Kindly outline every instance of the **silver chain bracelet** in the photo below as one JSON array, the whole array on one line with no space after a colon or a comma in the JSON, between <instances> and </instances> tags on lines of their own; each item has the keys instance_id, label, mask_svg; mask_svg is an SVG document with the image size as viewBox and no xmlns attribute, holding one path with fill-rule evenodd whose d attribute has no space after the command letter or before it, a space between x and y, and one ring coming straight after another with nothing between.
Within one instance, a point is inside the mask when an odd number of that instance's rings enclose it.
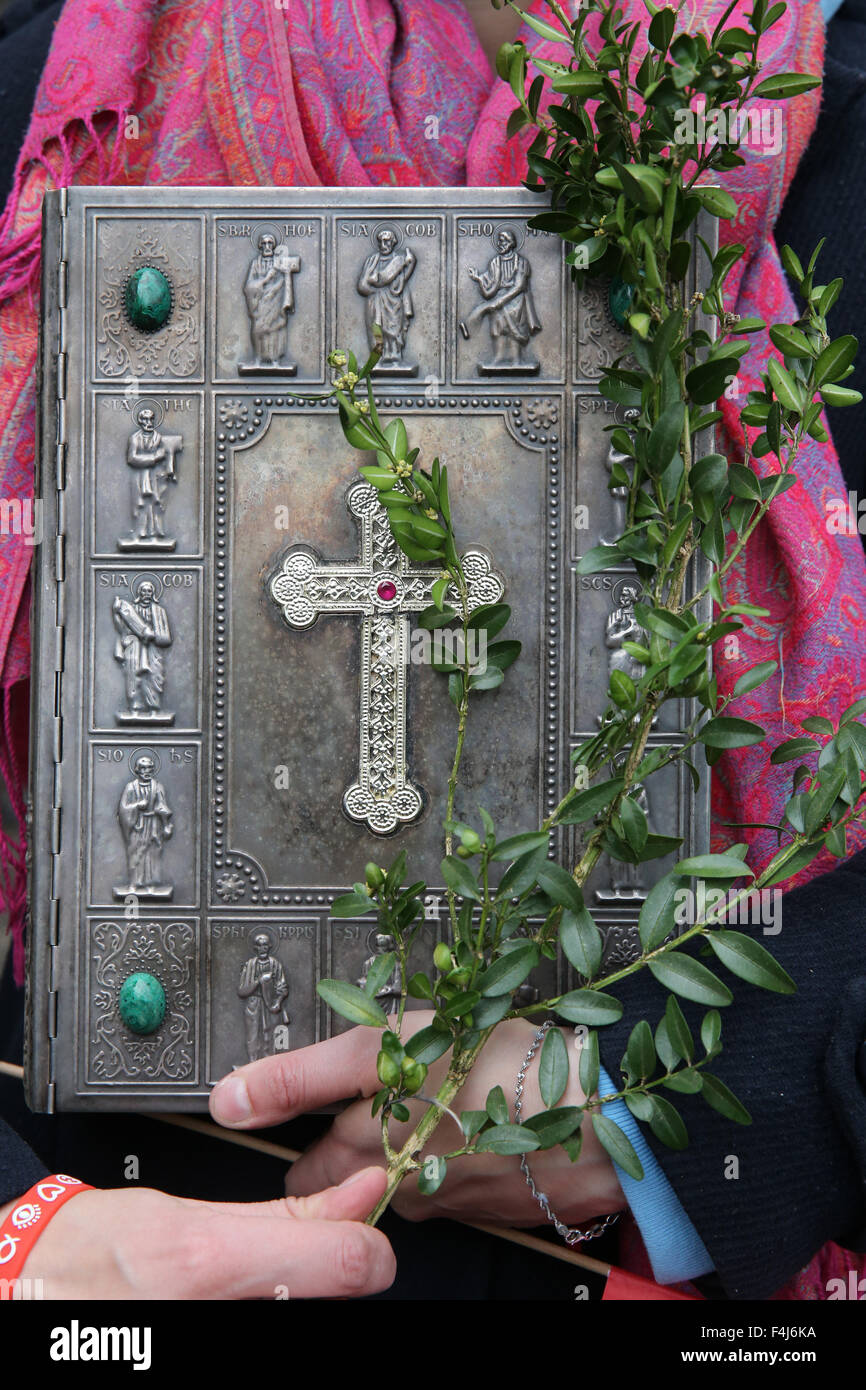
<instances>
[{"instance_id":1,"label":"silver chain bracelet","mask_svg":"<svg viewBox=\"0 0 866 1390\"><path fill-rule=\"evenodd\" d=\"M558 1218L551 1208L546 1194L538 1191L529 1168L525 1153L520 1158L520 1166L531 1192L547 1218L554 1226L558 1235L570 1246L598 1237L618 1220L620 1213L616 1212L608 1215L585 1230L569 1227ZM527 1053L517 1077L515 1096L515 1123L521 1123L522 1103L525 1078L535 1054L547 1032L553 1025L548 1019L539 1028Z\"/></svg>"}]
</instances>

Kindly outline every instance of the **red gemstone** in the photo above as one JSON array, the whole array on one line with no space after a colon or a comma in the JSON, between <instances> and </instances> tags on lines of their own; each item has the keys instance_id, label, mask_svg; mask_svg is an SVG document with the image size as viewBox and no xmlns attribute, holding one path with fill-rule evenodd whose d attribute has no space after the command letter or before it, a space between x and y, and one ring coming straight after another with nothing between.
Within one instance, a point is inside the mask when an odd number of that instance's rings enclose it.
<instances>
[{"instance_id":1,"label":"red gemstone","mask_svg":"<svg viewBox=\"0 0 866 1390\"><path fill-rule=\"evenodd\" d=\"M389 580L383 580L377 587L377 594L383 602L390 602L397 596L397 589L394 583Z\"/></svg>"}]
</instances>

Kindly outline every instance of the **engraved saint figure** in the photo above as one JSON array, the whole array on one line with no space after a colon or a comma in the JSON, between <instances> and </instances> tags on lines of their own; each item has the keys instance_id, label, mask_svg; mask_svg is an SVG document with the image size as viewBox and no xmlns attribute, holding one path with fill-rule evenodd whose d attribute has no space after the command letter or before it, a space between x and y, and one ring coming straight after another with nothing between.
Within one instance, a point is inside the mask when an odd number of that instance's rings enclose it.
<instances>
[{"instance_id":1,"label":"engraved saint figure","mask_svg":"<svg viewBox=\"0 0 866 1390\"><path fill-rule=\"evenodd\" d=\"M361 974L357 981L358 987L365 990L368 975L378 958L396 949L396 942L392 935L380 933L372 933L368 938L368 948L372 948L372 954L364 961ZM399 962L395 960L394 969L390 978L377 990L375 998L387 1012L398 1005L402 990L402 977Z\"/></svg>"},{"instance_id":2,"label":"engraved saint figure","mask_svg":"<svg viewBox=\"0 0 866 1390\"><path fill-rule=\"evenodd\" d=\"M295 312L293 277L300 268L300 257L290 255L273 233L264 231L258 239L259 254L251 261L244 285L244 295L250 322L251 339L255 357L255 363L240 365L240 371L275 370L290 374L297 370L297 365L283 361L288 345L288 314Z\"/></svg>"},{"instance_id":3,"label":"engraved saint figure","mask_svg":"<svg viewBox=\"0 0 866 1390\"><path fill-rule=\"evenodd\" d=\"M382 354L377 369L402 369L414 372L418 368L405 363L403 357L409 326L415 312L408 283L416 267L416 257L410 248L398 248L396 232L385 226L375 234L379 250L367 257L357 283L358 292L365 297L365 319L370 349L375 346L374 325L378 325L382 334Z\"/></svg>"},{"instance_id":4,"label":"engraved saint figure","mask_svg":"<svg viewBox=\"0 0 866 1390\"><path fill-rule=\"evenodd\" d=\"M165 681L165 663L163 651L172 645L172 636L165 608L157 601L154 582L145 578L139 582L132 601L115 596L111 615L117 635L113 655L124 671L127 710L116 714L117 723L142 722L172 723L175 715L161 710Z\"/></svg>"},{"instance_id":5,"label":"engraved saint figure","mask_svg":"<svg viewBox=\"0 0 866 1390\"><path fill-rule=\"evenodd\" d=\"M241 971L237 995L246 1002L244 1007L247 1050L249 1061L260 1060L276 1051L274 1032L276 1026L289 1024L290 1018L284 1006L289 990L285 972L281 963L272 953L272 942L267 932L260 932L253 939L254 955L245 962Z\"/></svg>"},{"instance_id":6,"label":"engraved saint figure","mask_svg":"<svg viewBox=\"0 0 866 1390\"><path fill-rule=\"evenodd\" d=\"M541 331L542 325L537 313L530 284L531 267L527 258L520 254L517 248L517 237L512 228L504 227L496 232L494 241L497 251L483 273L470 266L468 270L469 277L477 284L484 301L473 309L460 324L461 333L467 340L480 319L486 316L493 346L492 362L479 364L479 373L488 374L499 372L523 373L539 371L539 362L524 357L523 350L533 335Z\"/></svg>"},{"instance_id":7,"label":"engraved saint figure","mask_svg":"<svg viewBox=\"0 0 866 1390\"><path fill-rule=\"evenodd\" d=\"M643 645L647 640L647 634L640 626L634 612L634 605L640 599L641 589L635 584L624 583L622 587L618 605L607 617L605 632L605 644L609 651L608 665L610 673L618 669L636 682L642 678L645 667L622 647L626 640Z\"/></svg>"},{"instance_id":8,"label":"engraved saint figure","mask_svg":"<svg viewBox=\"0 0 866 1390\"><path fill-rule=\"evenodd\" d=\"M182 436L163 434L157 426L155 410L149 404L138 407L135 418L139 428L130 435L127 446L126 463L133 472L132 509L132 530L129 536L121 538L118 542L119 549L174 549L176 541L166 535L163 522L168 484L177 482L176 457L182 447Z\"/></svg>"},{"instance_id":9,"label":"engraved saint figure","mask_svg":"<svg viewBox=\"0 0 866 1390\"><path fill-rule=\"evenodd\" d=\"M134 776L124 787L117 809L119 823L126 848L128 883L114 889L114 897L123 898L131 894L144 898L171 899L173 886L160 882L162 847L173 833L172 812L167 802L163 786L155 778L155 760L149 753L143 753L135 758L133 765Z\"/></svg>"}]
</instances>

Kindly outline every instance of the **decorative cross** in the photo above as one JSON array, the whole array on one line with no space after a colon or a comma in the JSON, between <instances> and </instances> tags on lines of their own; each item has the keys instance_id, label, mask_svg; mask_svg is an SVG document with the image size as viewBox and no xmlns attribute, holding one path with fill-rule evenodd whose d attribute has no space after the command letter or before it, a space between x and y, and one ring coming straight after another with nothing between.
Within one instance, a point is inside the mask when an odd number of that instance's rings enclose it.
<instances>
[{"instance_id":1,"label":"decorative cross","mask_svg":"<svg viewBox=\"0 0 866 1390\"><path fill-rule=\"evenodd\" d=\"M288 625L296 630L311 627L321 614L361 614L362 618L359 769L357 781L345 790L342 807L353 820L366 822L372 832L382 835L392 833L400 823L416 819L423 806L421 792L408 778L406 760L406 707L410 625L406 614L418 612L432 604L432 588L443 572L413 565L398 547L391 533L386 511L372 485L359 482L351 487L346 498L349 511L358 520L360 533L360 561L346 564L323 564L317 553L307 546L294 546L284 557L268 588ZM462 557L470 612L482 604L498 601L505 588L484 552L469 549ZM456 603L458 595L452 585L445 597Z\"/></svg>"}]
</instances>

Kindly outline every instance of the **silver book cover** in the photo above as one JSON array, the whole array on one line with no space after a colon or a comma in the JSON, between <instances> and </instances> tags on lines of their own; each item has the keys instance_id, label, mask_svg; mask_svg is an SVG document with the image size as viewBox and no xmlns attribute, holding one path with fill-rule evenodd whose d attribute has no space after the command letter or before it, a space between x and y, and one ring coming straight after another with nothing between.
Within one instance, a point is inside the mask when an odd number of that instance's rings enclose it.
<instances>
[{"instance_id":1,"label":"silver book cover","mask_svg":"<svg viewBox=\"0 0 866 1390\"><path fill-rule=\"evenodd\" d=\"M474 822L483 804L502 836L536 828L570 786L573 749L597 729L612 669L640 673L622 643L642 633L632 610L641 586L628 568L578 577L579 556L623 528L624 498L607 486L616 456L604 427L627 419L597 392L601 373L628 348L600 281L575 289L561 238L526 225L546 204L525 189L78 188L45 197L39 479L43 534L35 555L27 1070L28 1101L35 1110L200 1110L218 1077L255 1056L307 1045L344 1026L315 993L321 977L361 982L382 945L370 920L333 919L329 908L372 860L388 865L401 848L429 889L413 969L422 969L449 924L440 868L446 788L455 737L453 710L417 619L438 576L397 552L375 493L357 474L364 457L345 444L333 403L297 399L331 387L330 349L351 349L363 361L376 324L385 348L373 380L380 414L401 413L428 469L434 454L447 464L456 524L475 603L506 598L523 652L503 686L473 706L456 812ZM639 906L674 857L635 866L602 857L584 891L612 964L635 954ZM708 778L695 794L686 769L668 765L637 791L657 833L683 837L682 855L708 848ZM675 746L693 713L687 701L662 707L649 744ZM544 999L573 985L570 966L546 961L528 986ZM146 976L133 1029L120 1005L132 976ZM553 834L550 855L573 863L573 830ZM401 988L395 977L379 993L385 1005Z\"/></svg>"}]
</instances>

